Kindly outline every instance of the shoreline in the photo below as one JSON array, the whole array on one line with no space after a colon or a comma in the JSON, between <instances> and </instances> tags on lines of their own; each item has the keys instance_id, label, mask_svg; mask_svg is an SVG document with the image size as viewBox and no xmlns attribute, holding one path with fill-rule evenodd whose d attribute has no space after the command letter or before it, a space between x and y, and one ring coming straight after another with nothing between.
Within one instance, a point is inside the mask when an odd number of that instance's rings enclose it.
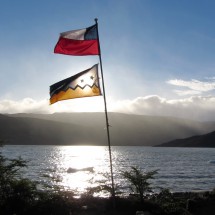
<instances>
[{"instance_id":1,"label":"shoreline","mask_svg":"<svg viewBox=\"0 0 215 215\"><path fill-rule=\"evenodd\" d=\"M198 192L180 192L172 193L167 190L163 190L162 192L145 197L143 203L140 203L137 198L137 196L132 195L125 197L115 197L115 207L113 210L113 199L109 197L100 197L84 196L72 202L75 203L76 207L72 214L77 215L87 214L88 215L102 215L100 214L109 215L115 214L120 215L135 215L137 211L142 211L146 214L153 215L180 215L184 214L195 215L213 215L215 210L215 190L210 191Z\"/></svg>"}]
</instances>

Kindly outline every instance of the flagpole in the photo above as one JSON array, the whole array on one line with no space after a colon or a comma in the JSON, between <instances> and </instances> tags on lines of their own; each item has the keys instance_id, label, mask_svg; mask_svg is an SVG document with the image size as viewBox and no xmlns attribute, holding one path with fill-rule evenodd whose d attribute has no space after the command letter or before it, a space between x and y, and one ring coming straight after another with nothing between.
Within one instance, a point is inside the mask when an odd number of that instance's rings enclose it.
<instances>
[{"instance_id":1,"label":"flagpole","mask_svg":"<svg viewBox=\"0 0 215 215\"><path fill-rule=\"evenodd\" d=\"M111 150L110 137L109 127L110 127L108 119L107 106L106 100L105 87L104 82L103 69L102 64L101 51L99 38L98 27L98 20L96 17L95 20L97 28L98 43L99 53L100 66L102 81L103 92L104 104L105 110L106 126L107 134L108 144L109 152L110 168L111 175L112 189L112 196L114 200L114 206L115 204L115 191L114 184L113 173L112 156Z\"/></svg>"}]
</instances>

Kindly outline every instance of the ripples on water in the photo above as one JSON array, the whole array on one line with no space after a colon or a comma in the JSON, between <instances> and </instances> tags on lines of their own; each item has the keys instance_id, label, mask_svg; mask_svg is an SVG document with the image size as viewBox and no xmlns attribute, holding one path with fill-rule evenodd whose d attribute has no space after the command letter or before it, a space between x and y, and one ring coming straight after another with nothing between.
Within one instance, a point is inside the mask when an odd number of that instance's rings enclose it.
<instances>
[{"instance_id":1,"label":"ripples on water","mask_svg":"<svg viewBox=\"0 0 215 215\"><path fill-rule=\"evenodd\" d=\"M136 166L145 171L158 170L158 174L156 174L152 184L154 188L160 187L169 189L174 192L210 190L215 187L215 149L199 148L177 148L143 147L121 147L112 147L112 151L114 178L116 184L125 187L126 183L119 173L125 170L129 170L131 166ZM86 188L98 185L98 181L108 179L102 175L110 172L109 161L108 147L98 146L6 146L1 149L4 156L11 158L15 158L19 156L29 161L29 166L25 173L30 179L46 182L52 185L58 184L67 190L76 190L76 192L84 192ZM56 181L51 181L47 178L54 178Z\"/></svg>"}]
</instances>

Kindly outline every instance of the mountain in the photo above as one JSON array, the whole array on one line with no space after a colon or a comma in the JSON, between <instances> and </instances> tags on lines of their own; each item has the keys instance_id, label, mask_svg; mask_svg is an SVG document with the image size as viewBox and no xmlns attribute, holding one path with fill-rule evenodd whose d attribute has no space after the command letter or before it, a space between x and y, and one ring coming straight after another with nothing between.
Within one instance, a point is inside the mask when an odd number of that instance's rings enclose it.
<instances>
[{"instance_id":1,"label":"mountain","mask_svg":"<svg viewBox=\"0 0 215 215\"><path fill-rule=\"evenodd\" d=\"M194 136L187 138L174 140L166 143L164 143L157 146L172 147L203 147L214 148L215 146L215 131L208 133L207 134Z\"/></svg>"},{"instance_id":2,"label":"mountain","mask_svg":"<svg viewBox=\"0 0 215 215\"><path fill-rule=\"evenodd\" d=\"M41 144L64 145L76 145L80 144L85 145L107 145L107 139L105 117L104 113L56 113L54 114L18 114L0 115L0 139L7 140L7 144ZM110 133L111 145L132 145L152 146L157 145L163 142L167 142L175 139L179 139L197 135L201 135L215 130L215 122L200 122L178 118L166 117L149 116L114 113L108 113L110 128Z\"/></svg>"},{"instance_id":3,"label":"mountain","mask_svg":"<svg viewBox=\"0 0 215 215\"><path fill-rule=\"evenodd\" d=\"M96 138L94 133L94 129L91 129L90 127L75 125L71 123L66 123L39 119L35 118L23 117L15 117L0 115L0 139L6 141L7 144L15 144L30 145L37 144L41 145L45 144L58 145L58 144L67 145L75 142L76 143L83 142L90 143L94 143Z\"/></svg>"}]
</instances>

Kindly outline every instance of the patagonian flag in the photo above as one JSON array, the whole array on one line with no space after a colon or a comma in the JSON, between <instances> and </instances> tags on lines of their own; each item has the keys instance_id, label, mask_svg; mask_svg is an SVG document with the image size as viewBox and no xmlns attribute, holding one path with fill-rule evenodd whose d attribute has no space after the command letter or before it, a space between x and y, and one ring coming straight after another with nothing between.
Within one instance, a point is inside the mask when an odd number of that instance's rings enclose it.
<instances>
[{"instance_id":1,"label":"patagonian flag","mask_svg":"<svg viewBox=\"0 0 215 215\"><path fill-rule=\"evenodd\" d=\"M53 104L59 101L64 100L76 98L86 97L97 96L101 95L100 84L99 86L98 68L98 64L95 64L94 66L88 69L68 78L54 84L50 86L50 104Z\"/></svg>"},{"instance_id":2,"label":"patagonian flag","mask_svg":"<svg viewBox=\"0 0 215 215\"><path fill-rule=\"evenodd\" d=\"M58 41L54 49L54 53L69 55L81 56L88 55L99 55L99 44L97 30L97 26L96 24L85 29L73 30L61 33Z\"/></svg>"}]
</instances>

